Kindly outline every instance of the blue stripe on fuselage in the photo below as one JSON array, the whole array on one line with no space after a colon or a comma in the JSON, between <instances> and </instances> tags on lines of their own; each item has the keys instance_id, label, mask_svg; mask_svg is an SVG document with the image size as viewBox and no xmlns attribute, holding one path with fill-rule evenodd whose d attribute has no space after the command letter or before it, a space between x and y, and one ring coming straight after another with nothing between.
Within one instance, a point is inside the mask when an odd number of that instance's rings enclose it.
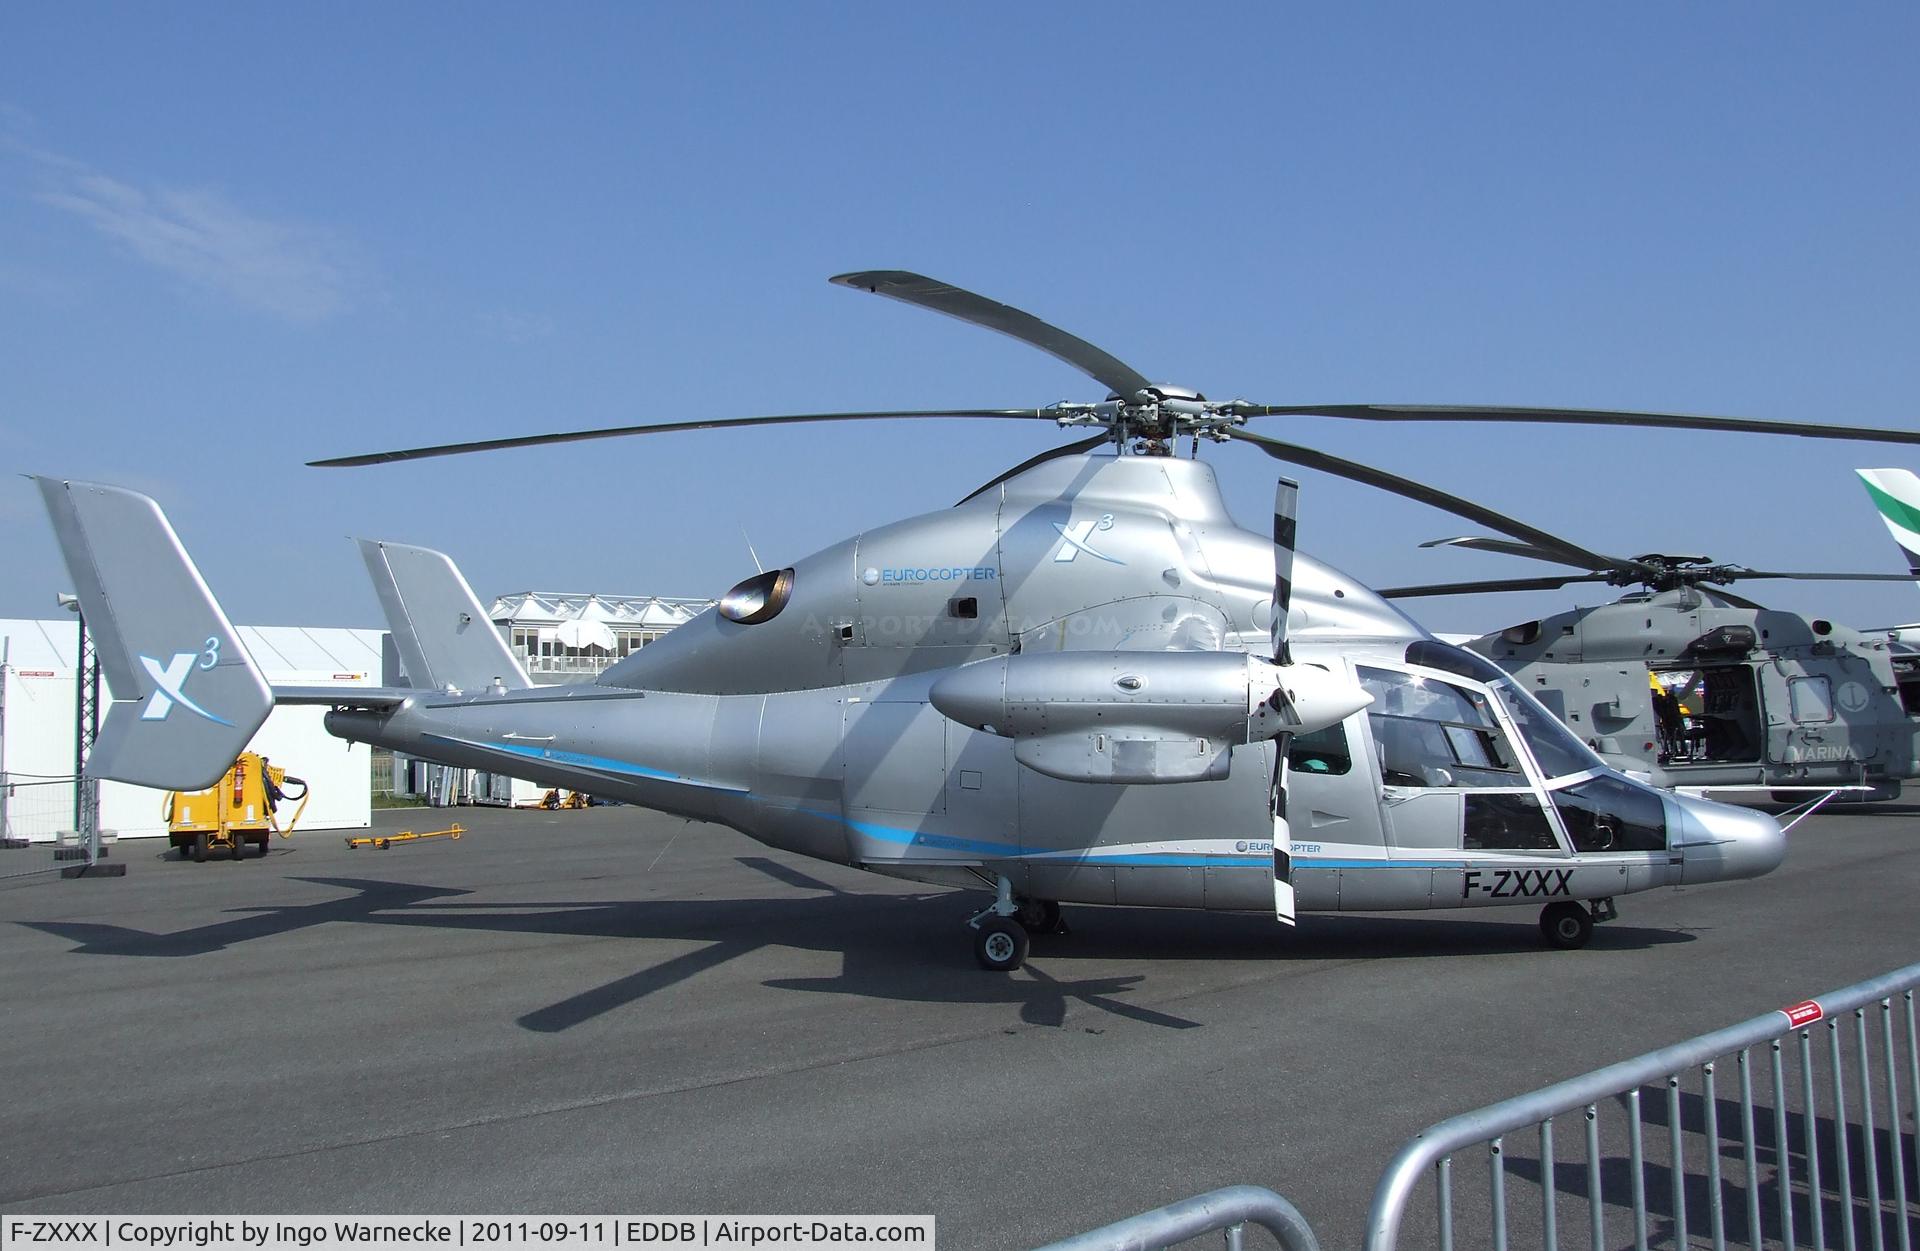
<instances>
[{"instance_id":1,"label":"blue stripe on fuselage","mask_svg":"<svg viewBox=\"0 0 1920 1251\"><path fill-rule=\"evenodd\" d=\"M602 756L528 745L479 742L446 735L427 734L423 736L468 747L599 772L666 782L737 794L749 794L749 788L691 778L671 772Z\"/></svg>"}]
</instances>

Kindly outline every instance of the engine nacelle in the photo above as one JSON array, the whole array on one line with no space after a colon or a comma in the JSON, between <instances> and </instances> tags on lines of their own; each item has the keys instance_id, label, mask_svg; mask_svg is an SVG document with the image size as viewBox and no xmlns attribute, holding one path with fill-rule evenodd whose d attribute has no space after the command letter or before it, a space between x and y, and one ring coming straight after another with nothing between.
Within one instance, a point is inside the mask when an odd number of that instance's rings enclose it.
<instances>
[{"instance_id":1,"label":"engine nacelle","mask_svg":"<svg viewBox=\"0 0 1920 1251\"><path fill-rule=\"evenodd\" d=\"M1015 759L1043 774L1072 782L1167 783L1226 778L1233 744L1270 739L1283 732L1307 732L1336 723L1371 700L1353 680L1313 665L1276 666L1262 658L1235 652L1107 652L1073 651L999 657L967 664L935 682L929 696L935 708L957 723L1015 740Z\"/></svg>"}]
</instances>

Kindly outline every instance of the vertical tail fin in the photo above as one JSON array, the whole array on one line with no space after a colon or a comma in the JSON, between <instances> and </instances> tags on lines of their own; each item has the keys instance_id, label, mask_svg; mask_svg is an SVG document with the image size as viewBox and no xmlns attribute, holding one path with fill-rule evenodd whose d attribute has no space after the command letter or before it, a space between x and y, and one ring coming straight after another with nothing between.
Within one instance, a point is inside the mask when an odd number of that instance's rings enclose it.
<instances>
[{"instance_id":1,"label":"vertical tail fin","mask_svg":"<svg viewBox=\"0 0 1920 1251\"><path fill-rule=\"evenodd\" d=\"M1920 480L1911 471L1900 468L1856 469L1887 527L1904 554L1911 570L1920 578Z\"/></svg>"},{"instance_id":2,"label":"vertical tail fin","mask_svg":"<svg viewBox=\"0 0 1920 1251\"><path fill-rule=\"evenodd\" d=\"M105 485L36 477L112 698L87 764L88 775L161 788L189 790L211 786L231 766L273 707L272 693L155 500L135 492Z\"/></svg>"},{"instance_id":3,"label":"vertical tail fin","mask_svg":"<svg viewBox=\"0 0 1920 1251\"><path fill-rule=\"evenodd\" d=\"M443 553L421 547L364 539L358 541L409 683L415 688L481 691L497 683L511 689L526 688L532 684L452 560Z\"/></svg>"}]
</instances>

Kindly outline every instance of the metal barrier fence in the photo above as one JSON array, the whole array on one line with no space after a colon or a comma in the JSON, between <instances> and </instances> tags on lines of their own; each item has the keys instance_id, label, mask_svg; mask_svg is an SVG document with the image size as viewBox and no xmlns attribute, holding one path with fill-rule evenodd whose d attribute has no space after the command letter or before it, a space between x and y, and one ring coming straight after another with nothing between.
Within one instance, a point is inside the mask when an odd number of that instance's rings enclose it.
<instances>
[{"instance_id":1,"label":"metal barrier fence","mask_svg":"<svg viewBox=\"0 0 1920 1251\"><path fill-rule=\"evenodd\" d=\"M1431 1172L1437 1247L1450 1251L1463 1230L1478 1243L1505 1251L1516 1232L1529 1244L1556 1251L1562 1224L1585 1208L1585 1241L1596 1251L1622 1244L1607 1228L1607 1207L1625 1208L1635 1248L1739 1245L1859 1249L1863 1232L1872 1251L1912 1251L1914 1214L1909 1205L1910 1134L1920 1079L1920 1040L1916 1039L1914 990L1920 983L1919 964L1433 1126L1404 1147L1378 1184L1369 1220L1367 1251L1395 1251L1422 1178ZM1483 1145L1486 1210L1455 1209L1456 1152ZM1578 1114L1585 1151L1563 1152L1555 1141L1555 1119ZM1507 1190L1514 1182L1536 1191L1535 1204L1514 1207ZM1508 1136L1530 1130L1537 1141L1510 1143ZM1655 1142L1647 1142L1648 1103L1655 1119ZM1722 1078L1738 1095L1722 1102ZM1697 1090L1686 1090L1688 1074L1697 1076Z\"/></svg>"},{"instance_id":2,"label":"metal barrier fence","mask_svg":"<svg viewBox=\"0 0 1920 1251\"><path fill-rule=\"evenodd\" d=\"M53 776L16 773L0 773L0 840L49 841L63 831L75 829L75 779L71 775Z\"/></svg>"},{"instance_id":3,"label":"metal barrier fence","mask_svg":"<svg viewBox=\"0 0 1920 1251\"><path fill-rule=\"evenodd\" d=\"M1319 1251L1319 1241L1305 1218L1284 1198L1264 1188L1241 1185L1208 1192L1050 1245L1041 1251L1145 1251L1149 1248L1163 1248L1213 1232L1224 1232L1227 1251L1241 1251L1243 1225L1255 1223L1273 1234L1285 1251Z\"/></svg>"},{"instance_id":4,"label":"metal barrier fence","mask_svg":"<svg viewBox=\"0 0 1920 1251\"><path fill-rule=\"evenodd\" d=\"M1781 1247L1788 1251L1912 1251L1920 1218L1920 1144L1920 1046L1915 1003L1920 963L1733 1026L1442 1122L1417 1135L1396 1155L1375 1191L1366 1237L1366 1251L1396 1251L1431 1173L1430 1210L1438 1251L1464 1244L1506 1251L1513 1244L1558 1251L1561 1229L1579 1225L1590 1251L1613 1248ZM1311 1251L1315 1236L1291 1204L1269 1191L1243 1186L1211 1192L1049 1246L1042 1251L1122 1251L1167 1246L1217 1231L1238 1251L1241 1227L1250 1220L1272 1231L1287 1251ZM1456 1185L1467 1170L1484 1174L1485 1209L1455 1201ZM1556 1139L1556 1118L1577 1114L1580 1132ZM1608 1207L1622 1209L1631 1229L1609 1224ZM1482 1146L1457 1167L1458 1152ZM1723 1076L1733 1096L1721 1099Z\"/></svg>"}]
</instances>

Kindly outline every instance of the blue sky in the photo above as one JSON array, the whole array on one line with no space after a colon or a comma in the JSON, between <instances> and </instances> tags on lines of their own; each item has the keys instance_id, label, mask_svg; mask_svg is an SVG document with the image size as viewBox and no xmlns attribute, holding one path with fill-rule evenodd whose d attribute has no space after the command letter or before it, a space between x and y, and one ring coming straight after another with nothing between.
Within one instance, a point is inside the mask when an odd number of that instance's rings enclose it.
<instances>
[{"instance_id":1,"label":"blue sky","mask_svg":"<svg viewBox=\"0 0 1920 1251\"><path fill-rule=\"evenodd\" d=\"M1033 405L1101 397L1077 372L1007 339L825 282L849 268L915 268L1025 308L1099 344L1153 377L1266 402L1498 403L1654 409L1913 428L1920 423L1920 10L1885 3L1837 14L1784 5L1452 6L823 5L6 6L0 9L0 466L128 484L159 497L236 621L377 625L350 533L422 543L453 552L482 596L523 589L712 595L752 571L743 530L767 561L787 562L864 528L943 505L1063 436L1045 425L912 423L677 435L355 470L304 469L317 456L597 425L842 409ZM1850 469L1920 461L1900 448L1673 432L1404 427L1298 418L1260 428L1462 493L1602 551L1692 551L1774 568L1902 570ZM1304 472L1302 546L1373 584L1544 573L1513 558L1415 547L1472 528L1426 508ZM67 580L29 483L0 483L0 616L47 616ZM1749 586L1760 599L1863 626L1920 618L1911 586ZM1415 614L1438 630L1486 629L1580 601L1569 593L1425 602ZM1243 521L1263 526L1274 462L1232 446L1207 451Z\"/></svg>"}]
</instances>

